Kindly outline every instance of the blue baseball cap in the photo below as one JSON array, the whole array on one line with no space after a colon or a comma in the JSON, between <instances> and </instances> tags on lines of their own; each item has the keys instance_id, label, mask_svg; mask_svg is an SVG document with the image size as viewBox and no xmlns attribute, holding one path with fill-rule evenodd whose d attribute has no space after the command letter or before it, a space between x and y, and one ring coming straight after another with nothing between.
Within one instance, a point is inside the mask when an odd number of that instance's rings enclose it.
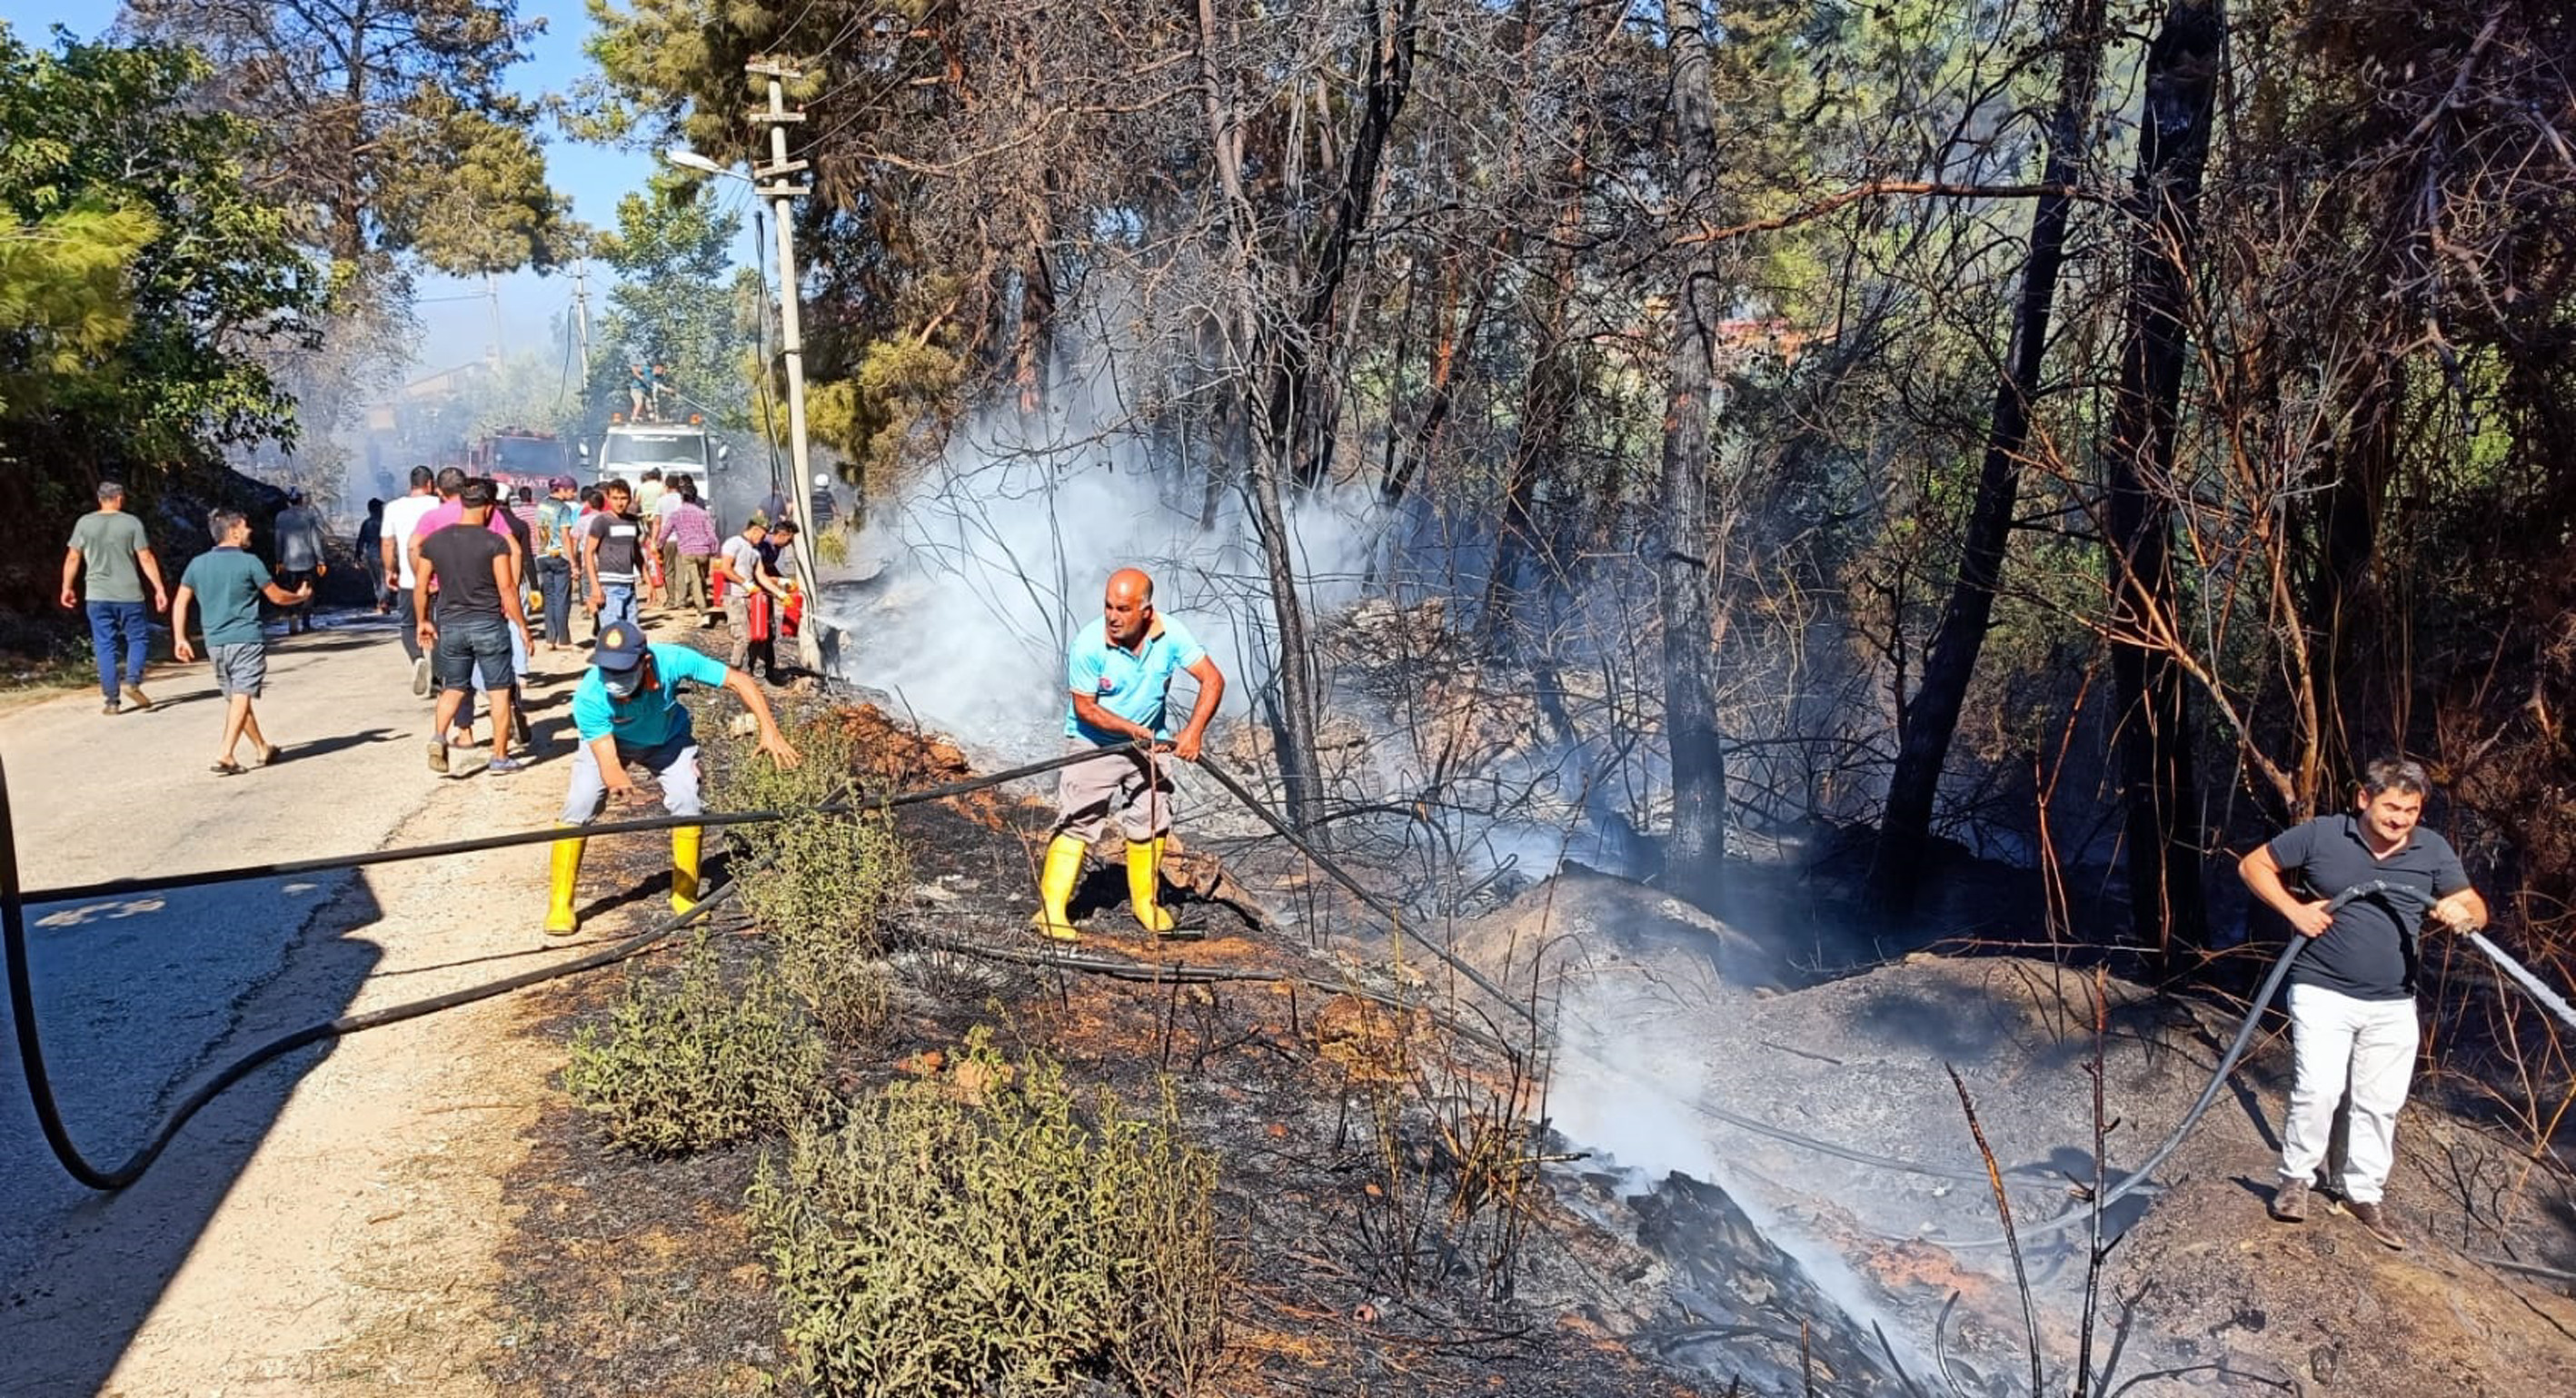
<instances>
[{"instance_id":1,"label":"blue baseball cap","mask_svg":"<svg viewBox=\"0 0 2576 1398\"><path fill-rule=\"evenodd\" d=\"M597 639L593 653L594 663L601 672L603 682L613 696L623 698L635 692L641 683L640 667L647 654L647 641L643 631L632 622L618 621L604 628Z\"/></svg>"}]
</instances>

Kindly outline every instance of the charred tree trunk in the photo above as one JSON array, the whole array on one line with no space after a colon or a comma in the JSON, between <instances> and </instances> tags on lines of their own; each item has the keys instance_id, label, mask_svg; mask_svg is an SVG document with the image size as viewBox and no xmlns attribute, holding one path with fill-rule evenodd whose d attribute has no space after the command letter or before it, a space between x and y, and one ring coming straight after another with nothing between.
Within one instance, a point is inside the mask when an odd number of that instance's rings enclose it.
<instances>
[{"instance_id":1,"label":"charred tree trunk","mask_svg":"<svg viewBox=\"0 0 2576 1398\"><path fill-rule=\"evenodd\" d=\"M1535 508L1538 483L1555 472L1579 385L1566 329L1576 285L1575 248L1582 222L1582 195L1588 172L1585 149L1588 128L1579 125L1574 138L1575 151L1566 170L1551 251L1549 284L1540 301L1531 362L1519 408L1517 434L1509 461L1495 555L1480 611L1480 625L1487 647L1499 653L1512 652L1518 629L1519 575L1532 551L1542 549Z\"/></svg>"},{"instance_id":2,"label":"charred tree trunk","mask_svg":"<svg viewBox=\"0 0 2576 1398\"><path fill-rule=\"evenodd\" d=\"M1282 462L1293 448L1275 418L1266 431L1257 428L1244 434L1250 447L1245 486L1271 597L1278 649L1276 702L1269 706L1289 821L1303 831L1319 829L1323 791L1318 748L1319 708L1310 642L1297 580L1281 484ZM1243 180L1241 114L1217 71L1213 0L1197 0L1202 106L1226 211L1230 326L1236 390L1249 402L1273 356L1264 328L1255 214Z\"/></svg>"},{"instance_id":3,"label":"charred tree trunk","mask_svg":"<svg viewBox=\"0 0 2576 1398\"><path fill-rule=\"evenodd\" d=\"M2072 204L2067 191L2080 170L2083 138L2094 103L2100 65L2104 0L2076 0L2062 32L2061 88L2050 126L2040 194L2034 203L2029 252L1955 581L1924 663L1920 685L1899 713L1898 751L1869 879L1871 899L1884 914L1910 910L1919 886L1938 784L1989 625L2003 567L2035 395L2041 372Z\"/></svg>"},{"instance_id":4,"label":"charred tree trunk","mask_svg":"<svg viewBox=\"0 0 2576 1398\"><path fill-rule=\"evenodd\" d=\"M2191 711L2186 680L2171 647L2182 642L2181 605L2171 546L2175 433L2187 351L2188 281L2198 259L2200 195L2210 140L2214 86L2226 24L2218 0L2176 0L2148 52L2126 335L2110 450L2106 453L2115 745L2123 805L2133 938L2166 954L2207 945Z\"/></svg>"},{"instance_id":5,"label":"charred tree trunk","mask_svg":"<svg viewBox=\"0 0 2576 1398\"><path fill-rule=\"evenodd\" d=\"M1724 752L1717 723L1712 595L1709 561L1708 481L1717 269L1713 247L1701 243L1689 256L1676 300L1661 463L1666 529L1659 565L1666 731L1674 790L1672 829L1665 848L1666 884L1676 895L1709 909L1722 888L1726 806ZM1679 207L1695 215L1707 198L1717 158L1711 112L1711 59L1699 0L1668 6Z\"/></svg>"},{"instance_id":6,"label":"charred tree trunk","mask_svg":"<svg viewBox=\"0 0 2576 1398\"><path fill-rule=\"evenodd\" d=\"M1333 192L1294 331L1278 338L1268 417L1273 438L1282 442L1300 488L1319 485L1331 471L1332 428L1319 377L1334 338L1334 319L1339 289L1372 213L1380 170L1391 131L1409 96L1420 29L1418 0L1390 0L1367 10L1369 46L1358 128L1353 132L1342 176Z\"/></svg>"}]
</instances>

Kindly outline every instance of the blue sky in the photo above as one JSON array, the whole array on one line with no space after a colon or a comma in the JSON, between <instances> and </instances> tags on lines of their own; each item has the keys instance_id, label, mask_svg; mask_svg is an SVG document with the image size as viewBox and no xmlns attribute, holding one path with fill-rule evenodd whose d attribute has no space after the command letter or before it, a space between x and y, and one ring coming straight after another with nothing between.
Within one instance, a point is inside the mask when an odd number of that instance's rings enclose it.
<instances>
[{"instance_id":1,"label":"blue sky","mask_svg":"<svg viewBox=\"0 0 2576 1398\"><path fill-rule=\"evenodd\" d=\"M625 193L642 187L656 161L652 155L575 142L558 131L545 132L550 181L572 200L574 217L598 227L613 227L616 201ZM418 314L424 334L416 359L424 366L441 367L480 357L494 337L493 301L481 283L431 277L420 285ZM592 26L580 0L520 0L519 18L547 20L546 31L532 43L530 59L512 71L513 86L528 94L566 90L589 69L581 47ZM568 310L573 297L573 278L567 272L545 277L524 273L499 280L500 328L507 350L545 349L551 344L551 320ZM51 25L62 24L80 38L95 37L109 26L115 7L109 0L0 0L0 20L8 23L24 43L43 43ZM594 267L591 308L594 326L602 309L601 280ZM739 208L746 189L727 180L726 201ZM749 260L749 221L746 213L744 243L737 248L737 259Z\"/></svg>"}]
</instances>

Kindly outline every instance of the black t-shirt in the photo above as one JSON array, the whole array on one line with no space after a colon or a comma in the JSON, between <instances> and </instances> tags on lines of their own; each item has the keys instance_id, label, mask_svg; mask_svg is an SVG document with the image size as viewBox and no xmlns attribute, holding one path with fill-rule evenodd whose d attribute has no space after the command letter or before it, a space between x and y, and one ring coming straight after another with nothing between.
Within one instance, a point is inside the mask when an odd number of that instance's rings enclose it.
<instances>
[{"instance_id":1,"label":"black t-shirt","mask_svg":"<svg viewBox=\"0 0 2576 1398\"><path fill-rule=\"evenodd\" d=\"M434 620L440 626L505 620L499 587L494 575L493 560L509 556L508 542L482 524L457 523L437 529L418 548L433 569L437 586Z\"/></svg>"},{"instance_id":2,"label":"black t-shirt","mask_svg":"<svg viewBox=\"0 0 2576 1398\"><path fill-rule=\"evenodd\" d=\"M2415 982L2414 932L2433 900L2467 889L2470 882L2454 849L2437 833L2417 827L2405 846L2381 859L2370 852L2361 815L2350 812L2308 820L2278 836L2267 846L2292 889L2325 900L2374 880L2423 893L2425 898L2361 896L2339 908L2327 932L2314 940L2289 973L2292 983L2313 985L2364 1000L2397 1000L2411 997Z\"/></svg>"},{"instance_id":3,"label":"black t-shirt","mask_svg":"<svg viewBox=\"0 0 2576 1398\"><path fill-rule=\"evenodd\" d=\"M632 518L603 510L591 516L586 527L589 534L598 540L596 568L600 581L630 583L637 580L641 561L639 524Z\"/></svg>"}]
</instances>

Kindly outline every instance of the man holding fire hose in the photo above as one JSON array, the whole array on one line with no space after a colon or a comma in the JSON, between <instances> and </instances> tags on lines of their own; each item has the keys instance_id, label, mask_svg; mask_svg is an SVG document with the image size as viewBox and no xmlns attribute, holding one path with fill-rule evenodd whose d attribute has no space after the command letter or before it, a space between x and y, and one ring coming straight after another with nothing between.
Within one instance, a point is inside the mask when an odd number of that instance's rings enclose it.
<instances>
[{"instance_id":1,"label":"man holding fire hose","mask_svg":"<svg viewBox=\"0 0 2576 1398\"><path fill-rule=\"evenodd\" d=\"M2293 1037L2293 1078L2272 1215L2282 1222L2301 1222L2319 1167L2325 1162L2337 1107L2350 1089L2348 1154L2338 1184L2343 1206L2381 1245L2402 1251L2408 1241L2383 1204L2384 1185L2392 1167L2395 1118L2408 1093L2419 1036L2414 998L2419 962L2414 934L2417 907L2429 907L2428 920L2450 932L2474 932L2488 921L2488 910L2444 837L2418 827L2429 782L2421 765L2385 757L2367 765L2352 811L2310 819L2244 856L2238 871L2249 890L2312 941L2290 971L2287 998ZM2361 896L2332 908L2333 896L2375 880L2416 892L2417 898Z\"/></svg>"},{"instance_id":2,"label":"man holding fire hose","mask_svg":"<svg viewBox=\"0 0 2576 1398\"><path fill-rule=\"evenodd\" d=\"M1081 630L1068 654L1066 736L1077 744L1111 749L1059 772L1059 811L1040 877L1041 908L1032 920L1043 937L1068 943L1080 938L1066 911L1088 848L1116 810L1124 834L1130 903L1137 921L1153 936L1176 932L1176 923L1157 901L1160 864L1170 823L1171 785L1163 765L1166 755L1196 762L1207 726L1217 712L1226 684L1219 669L1180 620L1157 613L1152 604L1152 581L1142 570L1118 570L1107 581L1102 615ZM1166 700L1170 681L1184 670L1197 681L1198 692L1187 722L1176 734L1169 725Z\"/></svg>"}]
</instances>

